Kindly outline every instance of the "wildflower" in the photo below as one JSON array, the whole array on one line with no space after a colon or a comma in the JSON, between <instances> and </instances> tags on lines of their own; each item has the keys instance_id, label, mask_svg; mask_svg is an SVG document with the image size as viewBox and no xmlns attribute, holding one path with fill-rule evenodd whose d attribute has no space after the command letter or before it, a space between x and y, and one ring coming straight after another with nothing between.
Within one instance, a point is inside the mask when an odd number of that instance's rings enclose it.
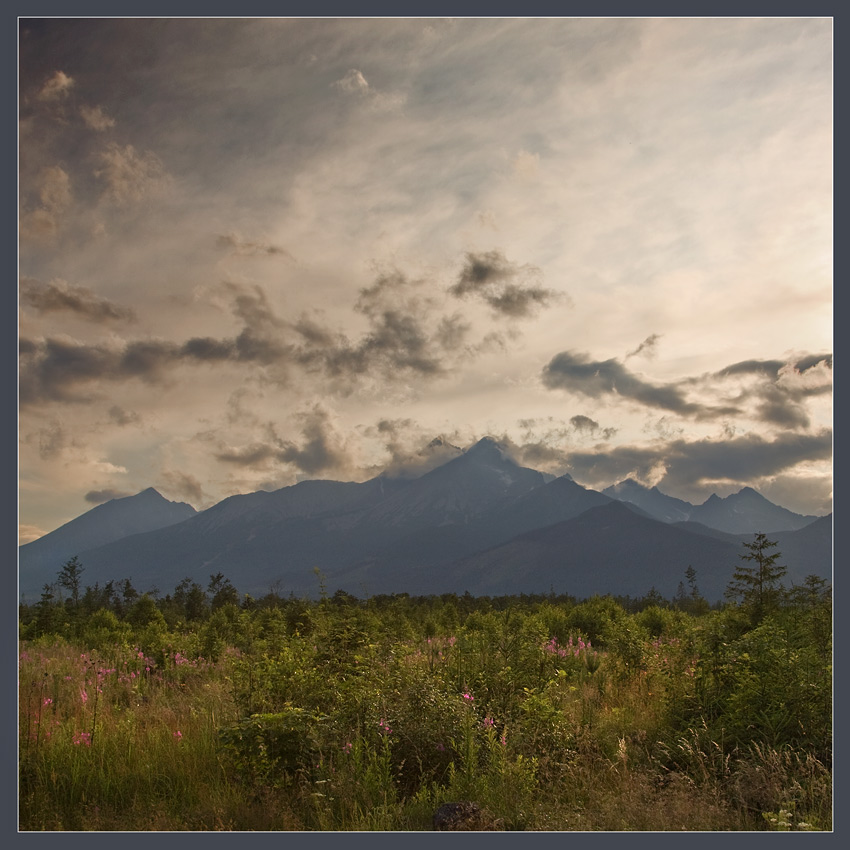
<instances>
[{"instance_id":1,"label":"wildflower","mask_svg":"<svg viewBox=\"0 0 850 850\"><path fill-rule=\"evenodd\" d=\"M487 716L489 717L485 717L483 721L483 725L488 728L492 728L494 725L494 721L491 717Z\"/></svg>"},{"instance_id":2,"label":"wildflower","mask_svg":"<svg viewBox=\"0 0 850 850\"><path fill-rule=\"evenodd\" d=\"M436 749L441 752L444 752L446 748L443 744L438 742L436 746Z\"/></svg>"},{"instance_id":3,"label":"wildflower","mask_svg":"<svg viewBox=\"0 0 850 850\"><path fill-rule=\"evenodd\" d=\"M81 733L76 733L73 739L73 744L78 746L81 744L91 747L91 734L86 732L79 732Z\"/></svg>"},{"instance_id":4,"label":"wildflower","mask_svg":"<svg viewBox=\"0 0 850 850\"><path fill-rule=\"evenodd\" d=\"M80 694L81 700L84 705L86 704L88 699L88 695L85 689L81 688L80 690Z\"/></svg>"},{"instance_id":5,"label":"wildflower","mask_svg":"<svg viewBox=\"0 0 850 850\"><path fill-rule=\"evenodd\" d=\"M183 738L182 733L179 729L173 733L173 737L178 741Z\"/></svg>"},{"instance_id":6,"label":"wildflower","mask_svg":"<svg viewBox=\"0 0 850 850\"><path fill-rule=\"evenodd\" d=\"M465 700L471 701L469 702L474 701L474 698L470 693L466 692L462 695Z\"/></svg>"},{"instance_id":7,"label":"wildflower","mask_svg":"<svg viewBox=\"0 0 850 850\"><path fill-rule=\"evenodd\" d=\"M392 730L384 718L380 718L379 727L380 733L384 735L388 735L392 734Z\"/></svg>"},{"instance_id":8,"label":"wildflower","mask_svg":"<svg viewBox=\"0 0 850 850\"><path fill-rule=\"evenodd\" d=\"M352 749L352 745L350 741L348 741L343 745L342 749L344 753L348 754L350 753Z\"/></svg>"},{"instance_id":9,"label":"wildflower","mask_svg":"<svg viewBox=\"0 0 850 850\"><path fill-rule=\"evenodd\" d=\"M48 697L44 699L43 704L45 706L51 705L53 702L52 698Z\"/></svg>"}]
</instances>

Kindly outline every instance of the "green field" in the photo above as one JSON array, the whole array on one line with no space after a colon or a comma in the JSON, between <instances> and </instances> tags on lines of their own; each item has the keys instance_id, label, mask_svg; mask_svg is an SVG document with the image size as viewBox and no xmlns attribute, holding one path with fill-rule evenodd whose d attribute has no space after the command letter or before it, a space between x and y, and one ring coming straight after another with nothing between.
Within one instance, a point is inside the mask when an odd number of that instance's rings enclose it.
<instances>
[{"instance_id":1,"label":"green field","mask_svg":"<svg viewBox=\"0 0 850 850\"><path fill-rule=\"evenodd\" d=\"M225 577L213 575L207 589L186 579L167 596L140 594L129 583L83 588L84 565L20 612L19 710L20 830L430 830L434 811L447 801L474 801L480 812L466 827L481 830L830 830L832 826L832 695L831 593L820 580L762 597L741 588L726 604L710 607L700 595L693 575L674 600L597 597L581 601L562 596L478 598L462 596L356 598L341 592L312 602L272 592L260 599L241 597Z\"/></svg>"}]
</instances>

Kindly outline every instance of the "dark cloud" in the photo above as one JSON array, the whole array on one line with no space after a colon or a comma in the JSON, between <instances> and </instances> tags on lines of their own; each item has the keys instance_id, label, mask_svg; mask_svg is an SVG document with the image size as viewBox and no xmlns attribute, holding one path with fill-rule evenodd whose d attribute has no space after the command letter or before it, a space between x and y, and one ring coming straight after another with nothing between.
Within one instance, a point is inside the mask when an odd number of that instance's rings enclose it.
<instances>
[{"instance_id":1,"label":"dark cloud","mask_svg":"<svg viewBox=\"0 0 850 850\"><path fill-rule=\"evenodd\" d=\"M216 246L237 256L279 256L290 260L294 259L290 253L280 246L256 241L245 240L233 233L216 236Z\"/></svg>"},{"instance_id":2,"label":"dark cloud","mask_svg":"<svg viewBox=\"0 0 850 850\"><path fill-rule=\"evenodd\" d=\"M500 251L493 251L479 253L466 253L466 261L455 284L448 289L449 293L460 299L472 294L483 299L498 315L514 318L524 318L533 314L537 308L547 306L560 297L559 293L528 281L541 275L540 269L530 265L518 266L509 262Z\"/></svg>"},{"instance_id":3,"label":"dark cloud","mask_svg":"<svg viewBox=\"0 0 850 850\"><path fill-rule=\"evenodd\" d=\"M133 495L127 492L110 489L104 489L102 490L93 490L86 493L84 497L86 501L92 504L98 505L114 499L118 499Z\"/></svg>"},{"instance_id":4,"label":"dark cloud","mask_svg":"<svg viewBox=\"0 0 850 850\"><path fill-rule=\"evenodd\" d=\"M187 364L230 363L265 367L253 377L282 385L289 381L293 370L326 375L338 392L352 393L360 376L380 377L387 381L407 380L412 375L430 380L444 375L457 366L461 358L471 358L494 348L504 348L516 334L491 332L470 342L471 325L459 313L442 314L433 298L427 297L427 281L413 280L396 270L378 275L373 284L361 290L353 309L367 319L368 327L355 341L306 315L289 322L276 315L262 287L227 281L217 287L242 327L234 337L195 336L181 343L154 339L82 343L66 339L20 339L20 399L22 406L43 402L83 402L96 397L97 383L135 378L152 384L166 382L174 368ZM74 310L87 310L87 316L117 317L121 309L78 289L65 292L67 310L73 297ZM25 297L46 304L48 289L30 286ZM49 297L57 299L60 291L54 287ZM512 298L510 289L500 294Z\"/></svg>"},{"instance_id":5,"label":"dark cloud","mask_svg":"<svg viewBox=\"0 0 850 850\"><path fill-rule=\"evenodd\" d=\"M648 337L635 349L627 354L626 359L642 354L649 358L655 357L658 341L662 338L657 334L653 334Z\"/></svg>"},{"instance_id":6,"label":"dark cloud","mask_svg":"<svg viewBox=\"0 0 850 850\"><path fill-rule=\"evenodd\" d=\"M161 483L157 484L157 489L163 493L168 498L184 500L197 507L203 506L209 501L203 491L202 485L193 475L178 471L166 471L161 474Z\"/></svg>"},{"instance_id":7,"label":"dark cloud","mask_svg":"<svg viewBox=\"0 0 850 850\"><path fill-rule=\"evenodd\" d=\"M110 419L116 424L120 426L125 426L141 422L141 418L138 413L130 411L126 411L118 405L112 405L108 412Z\"/></svg>"},{"instance_id":8,"label":"dark cloud","mask_svg":"<svg viewBox=\"0 0 850 850\"><path fill-rule=\"evenodd\" d=\"M827 354L804 356L786 361L778 360L746 360L728 366L714 374L715 379L751 378L755 381L747 383L739 391L736 402L751 401L755 406L755 414L763 422L786 428L807 428L810 424L810 418L804 406L806 398L829 393L832 389L832 356Z\"/></svg>"},{"instance_id":9,"label":"dark cloud","mask_svg":"<svg viewBox=\"0 0 850 850\"><path fill-rule=\"evenodd\" d=\"M585 353L566 351L556 355L543 370L542 378L544 385L550 389L563 389L597 399L615 395L651 407L673 411L681 415L705 418L721 415L729 415L739 412L736 407L709 408L703 405L687 401L678 387L674 385L654 385L639 378L616 360L594 361Z\"/></svg>"},{"instance_id":10,"label":"dark cloud","mask_svg":"<svg viewBox=\"0 0 850 850\"><path fill-rule=\"evenodd\" d=\"M50 460L56 458L69 444L68 435L58 420L54 420L27 437L28 442L37 441L39 456L44 460Z\"/></svg>"},{"instance_id":11,"label":"dark cloud","mask_svg":"<svg viewBox=\"0 0 850 850\"><path fill-rule=\"evenodd\" d=\"M831 357L827 355L808 355L793 361L769 360L748 360L733 364L712 374L689 378L671 384L654 384L643 380L617 360L595 361L588 354L566 350L555 356L543 370L542 383L550 389L562 389L596 399L619 397L650 407L669 411L675 414L700 420L708 420L740 415L746 412L763 422L785 428L808 428L811 420L802 404L809 397L831 391ZM717 395L717 383L741 378L733 398L721 398L717 406L690 401L684 393L688 390Z\"/></svg>"},{"instance_id":12,"label":"dark cloud","mask_svg":"<svg viewBox=\"0 0 850 850\"><path fill-rule=\"evenodd\" d=\"M463 451L449 439L442 435L435 436L426 443L423 434L422 428L410 419L380 420L375 429L384 440L384 446L390 458L383 466L381 473L390 478L414 478L419 477L459 456Z\"/></svg>"},{"instance_id":13,"label":"dark cloud","mask_svg":"<svg viewBox=\"0 0 850 850\"><path fill-rule=\"evenodd\" d=\"M610 439L617 434L617 429L612 427L604 428L596 421L584 415L576 415L570 418L570 424L575 431L593 437L600 437L605 440Z\"/></svg>"},{"instance_id":14,"label":"dark cloud","mask_svg":"<svg viewBox=\"0 0 850 850\"><path fill-rule=\"evenodd\" d=\"M351 468L350 460L340 438L333 428L328 412L318 404L311 409L295 415L302 437L300 443L279 437L274 423L266 423L264 438L238 448L223 448L215 453L215 459L241 467L260 468L270 465L288 464L296 467L300 472L312 475L329 472L345 472Z\"/></svg>"},{"instance_id":15,"label":"dark cloud","mask_svg":"<svg viewBox=\"0 0 850 850\"><path fill-rule=\"evenodd\" d=\"M757 479L776 475L801 463L829 460L832 455L832 431L825 430L807 436L787 431L771 440L752 434L727 439L690 441L679 439L649 447L621 446L608 451L574 452L569 453L568 467L575 478L594 486L604 486L629 477L646 482L651 481L665 492L693 488L705 483L724 481L746 485Z\"/></svg>"},{"instance_id":16,"label":"dark cloud","mask_svg":"<svg viewBox=\"0 0 850 850\"><path fill-rule=\"evenodd\" d=\"M339 438L331 426L329 414L317 404L311 411L299 414L298 418L301 420L303 440L300 445L286 442L279 454L280 460L294 465L307 474L315 474L332 471L340 471L349 467L349 461Z\"/></svg>"}]
</instances>

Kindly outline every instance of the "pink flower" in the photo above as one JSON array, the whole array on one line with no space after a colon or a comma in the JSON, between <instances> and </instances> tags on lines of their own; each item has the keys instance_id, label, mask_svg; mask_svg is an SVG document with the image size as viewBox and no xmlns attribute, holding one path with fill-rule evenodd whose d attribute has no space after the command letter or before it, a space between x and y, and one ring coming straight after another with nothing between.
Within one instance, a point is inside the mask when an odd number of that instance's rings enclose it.
<instances>
[{"instance_id":1,"label":"pink flower","mask_svg":"<svg viewBox=\"0 0 850 850\"><path fill-rule=\"evenodd\" d=\"M491 717L487 716L489 717L485 717L483 721L483 725L488 728L492 728L494 725L494 721Z\"/></svg>"},{"instance_id":2,"label":"pink flower","mask_svg":"<svg viewBox=\"0 0 850 850\"><path fill-rule=\"evenodd\" d=\"M44 699L43 704L45 706L51 705L53 702L52 698L48 697Z\"/></svg>"},{"instance_id":3,"label":"pink flower","mask_svg":"<svg viewBox=\"0 0 850 850\"><path fill-rule=\"evenodd\" d=\"M467 692L462 695L464 699L470 701L474 701L474 697L469 693Z\"/></svg>"},{"instance_id":4,"label":"pink flower","mask_svg":"<svg viewBox=\"0 0 850 850\"><path fill-rule=\"evenodd\" d=\"M342 748L343 752L347 754L351 752L352 746L351 742L346 742L343 746Z\"/></svg>"},{"instance_id":5,"label":"pink flower","mask_svg":"<svg viewBox=\"0 0 850 850\"><path fill-rule=\"evenodd\" d=\"M73 744L77 746L81 744L91 747L91 734L86 732L80 732L75 735L73 739Z\"/></svg>"},{"instance_id":6,"label":"pink flower","mask_svg":"<svg viewBox=\"0 0 850 850\"><path fill-rule=\"evenodd\" d=\"M182 733L179 729L173 733L173 737L178 741L183 738Z\"/></svg>"},{"instance_id":7,"label":"pink flower","mask_svg":"<svg viewBox=\"0 0 850 850\"><path fill-rule=\"evenodd\" d=\"M80 691L81 702L85 705L88 699L88 695L85 689L81 688Z\"/></svg>"}]
</instances>

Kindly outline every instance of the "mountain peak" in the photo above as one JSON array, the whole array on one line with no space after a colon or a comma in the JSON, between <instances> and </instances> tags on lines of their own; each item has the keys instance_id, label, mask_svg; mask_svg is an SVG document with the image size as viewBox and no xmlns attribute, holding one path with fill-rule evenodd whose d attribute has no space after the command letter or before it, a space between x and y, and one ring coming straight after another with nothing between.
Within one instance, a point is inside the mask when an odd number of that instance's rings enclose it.
<instances>
[{"instance_id":1,"label":"mountain peak","mask_svg":"<svg viewBox=\"0 0 850 850\"><path fill-rule=\"evenodd\" d=\"M479 440L465 451L465 455L480 457L506 458L507 455L503 446L494 438L490 436L485 436Z\"/></svg>"},{"instance_id":2,"label":"mountain peak","mask_svg":"<svg viewBox=\"0 0 850 850\"><path fill-rule=\"evenodd\" d=\"M136 495L139 497L152 498L165 499L154 487L148 487Z\"/></svg>"}]
</instances>

